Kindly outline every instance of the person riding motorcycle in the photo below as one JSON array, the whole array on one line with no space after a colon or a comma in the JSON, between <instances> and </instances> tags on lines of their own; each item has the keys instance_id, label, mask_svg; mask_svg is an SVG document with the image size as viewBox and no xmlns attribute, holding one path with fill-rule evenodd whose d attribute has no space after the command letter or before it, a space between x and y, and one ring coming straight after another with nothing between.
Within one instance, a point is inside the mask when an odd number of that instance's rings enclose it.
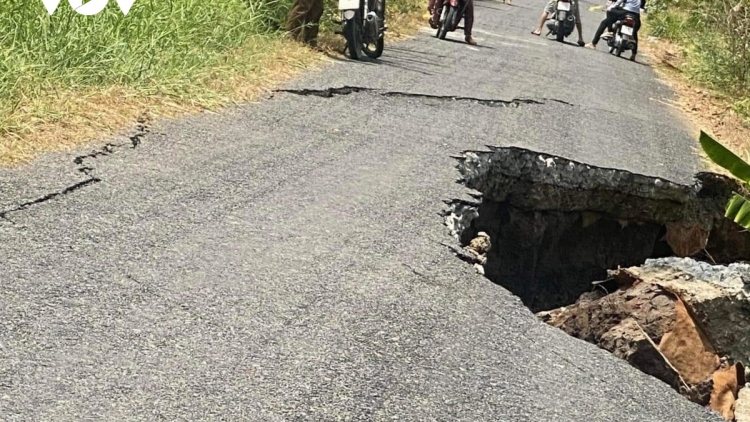
<instances>
[{"instance_id":1,"label":"person riding motorcycle","mask_svg":"<svg viewBox=\"0 0 750 422\"><path fill-rule=\"evenodd\" d=\"M464 33L466 42L471 45L477 45L477 42L472 37L472 32L474 17L474 0L466 0L468 3L465 10L463 18L464 20ZM429 24L433 29L437 29L439 24L441 9L447 2L447 0L429 0L428 5L428 12L430 13Z\"/></svg>"},{"instance_id":2,"label":"person riding motorcycle","mask_svg":"<svg viewBox=\"0 0 750 422\"><path fill-rule=\"evenodd\" d=\"M605 18L601 23L594 36L591 43L586 45L588 48L595 49L605 30L609 28L610 32L614 24L619 20L624 19L627 14L633 15L635 22L633 37L635 42L630 59L634 62L637 54L638 38L638 32L641 26L640 11L642 7L645 7L646 0L614 0L607 8L607 13Z\"/></svg>"},{"instance_id":3,"label":"person riding motorcycle","mask_svg":"<svg viewBox=\"0 0 750 422\"><path fill-rule=\"evenodd\" d=\"M602 39L606 39L610 38L614 36L614 31L613 26L611 26L607 28L607 32L604 33L601 37ZM612 6L618 1L616 0L608 0L606 6L607 10L608 9ZM641 0L641 12L646 12L646 1L648 0Z\"/></svg>"},{"instance_id":4,"label":"person riding motorcycle","mask_svg":"<svg viewBox=\"0 0 750 422\"><path fill-rule=\"evenodd\" d=\"M548 18L549 15L555 14L558 0L549 0L543 11L537 26L531 33L534 35L540 36L544 23ZM582 25L579 12L578 0L572 0L571 3L576 23L576 27L578 34L578 40L577 42L579 46L583 46L584 44L582 32Z\"/></svg>"}]
</instances>

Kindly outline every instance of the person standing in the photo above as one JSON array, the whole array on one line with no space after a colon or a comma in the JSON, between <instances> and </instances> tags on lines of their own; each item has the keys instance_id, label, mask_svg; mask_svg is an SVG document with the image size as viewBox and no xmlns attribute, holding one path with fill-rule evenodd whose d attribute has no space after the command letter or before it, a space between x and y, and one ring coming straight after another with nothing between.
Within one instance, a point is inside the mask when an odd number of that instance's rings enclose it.
<instances>
[{"instance_id":1,"label":"person standing","mask_svg":"<svg viewBox=\"0 0 750 422\"><path fill-rule=\"evenodd\" d=\"M287 29L293 38L298 41L309 45L313 47L317 47L317 41L320 21L324 11L324 0L295 0L294 4L289 13L287 24Z\"/></svg>"}]
</instances>

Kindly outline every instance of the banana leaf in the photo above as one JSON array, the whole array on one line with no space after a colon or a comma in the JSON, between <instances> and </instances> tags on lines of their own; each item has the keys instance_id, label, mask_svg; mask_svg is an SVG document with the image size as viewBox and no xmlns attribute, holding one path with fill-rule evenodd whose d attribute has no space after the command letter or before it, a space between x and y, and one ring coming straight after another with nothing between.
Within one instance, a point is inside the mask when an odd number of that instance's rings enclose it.
<instances>
[{"instance_id":1,"label":"banana leaf","mask_svg":"<svg viewBox=\"0 0 750 422\"><path fill-rule=\"evenodd\" d=\"M725 216L729 218L746 229L750 229L750 201L740 194L734 193L727 206L725 212Z\"/></svg>"},{"instance_id":2,"label":"banana leaf","mask_svg":"<svg viewBox=\"0 0 750 422\"><path fill-rule=\"evenodd\" d=\"M704 151L713 162L727 170L733 175L745 183L750 182L750 165L741 158L722 145L705 132L701 131L700 138L701 145Z\"/></svg>"}]
</instances>

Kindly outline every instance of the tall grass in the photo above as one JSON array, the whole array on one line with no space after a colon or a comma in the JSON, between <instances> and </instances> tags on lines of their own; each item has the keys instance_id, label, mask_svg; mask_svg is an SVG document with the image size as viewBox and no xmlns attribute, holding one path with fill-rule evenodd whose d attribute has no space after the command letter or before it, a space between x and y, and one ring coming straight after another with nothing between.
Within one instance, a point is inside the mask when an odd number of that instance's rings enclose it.
<instances>
[{"instance_id":1,"label":"tall grass","mask_svg":"<svg viewBox=\"0 0 750 422\"><path fill-rule=\"evenodd\" d=\"M135 86L152 92L178 96L192 89L191 82L205 69L221 63L227 51L244 45L251 37L270 33L272 22L256 12L258 8L249 7L241 0L226 0L211 2L199 0L137 0L128 15L124 16L113 2L98 16L78 16L64 0L55 14L50 17L39 0L7 0L0 10L0 67L0 113L6 113L25 98L49 95L63 89L118 85Z\"/></svg>"},{"instance_id":2,"label":"tall grass","mask_svg":"<svg viewBox=\"0 0 750 422\"><path fill-rule=\"evenodd\" d=\"M746 117L750 117L748 105L750 97L750 0L651 0L650 11L647 21L650 33L656 36L667 38L683 47L684 57L683 70L692 80L726 95L736 103L736 109Z\"/></svg>"},{"instance_id":3,"label":"tall grass","mask_svg":"<svg viewBox=\"0 0 750 422\"><path fill-rule=\"evenodd\" d=\"M56 143L74 145L102 130L124 124L135 112L134 108L151 108L168 103L168 108L210 107L248 98L253 90L287 76L319 58L315 53L284 38L286 18L294 0L136 0L128 15L124 17L114 0L97 16L82 16L73 11L66 0L62 0L54 15L50 16L40 0L3 0L0 9L0 164L30 157L40 151L56 148ZM394 21L410 16L423 7L423 0L389 0L388 17L392 30ZM329 34L334 27L331 18L336 15L336 0L326 0L326 12L322 26ZM46 139L38 141L41 133Z\"/></svg>"}]
</instances>

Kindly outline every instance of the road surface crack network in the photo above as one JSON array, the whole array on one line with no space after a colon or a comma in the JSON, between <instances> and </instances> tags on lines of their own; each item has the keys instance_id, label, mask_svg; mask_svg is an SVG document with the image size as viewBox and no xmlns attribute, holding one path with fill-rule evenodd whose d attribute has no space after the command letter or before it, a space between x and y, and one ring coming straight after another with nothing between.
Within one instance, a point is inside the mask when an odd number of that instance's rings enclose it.
<instances>
[{"instance_id":1,"label":"road surface crack network","mask_svg":"<svg viewBox=\"0 0 750 422\"><path fill-rule=\"evenodd\" d=\"M415 98L419 98L443 101L448 101L471 102L490 107L517 107L521 105L541 105L547 102L555 102L570 106L574 105L563 100L544 98L539 99L523 98L516 98L511 100L483 99L471 97L449 96L414 93L395 91L382 91L371 88L350 86L345 86L338 88L314 89L284 89L274 91L280 93L286 93L304 96L316 96L324 98L332 98L336 96L343 96L358 93L368 93L385 97Z\"/></svg>"},{"instance_id":2,"label":"road surface crack network","mask_svg":"<svg viewBox=\"0 0 750 422\"><path fill-rule=\"evenodd\" d=\"M109 156L117 150L128 146L133 149L140 145L142 138L150 131L145 118L139 118L134 134L128 137L128 142L118 144L108 143L101 148L93 151L87 154L77 156L73 159L73 163L77 166L77 171L88 177L85 180L65 187L55 192L49 193L38 198L23 203L11 208L0 211L0 222L4 221L12 224L16 224L8 215L28 209L30 207L44 203L59 197L67 195L102 181L103 180L91 174L96 168L86 163L92 159Z\"/></svg>"}]
</instances>

